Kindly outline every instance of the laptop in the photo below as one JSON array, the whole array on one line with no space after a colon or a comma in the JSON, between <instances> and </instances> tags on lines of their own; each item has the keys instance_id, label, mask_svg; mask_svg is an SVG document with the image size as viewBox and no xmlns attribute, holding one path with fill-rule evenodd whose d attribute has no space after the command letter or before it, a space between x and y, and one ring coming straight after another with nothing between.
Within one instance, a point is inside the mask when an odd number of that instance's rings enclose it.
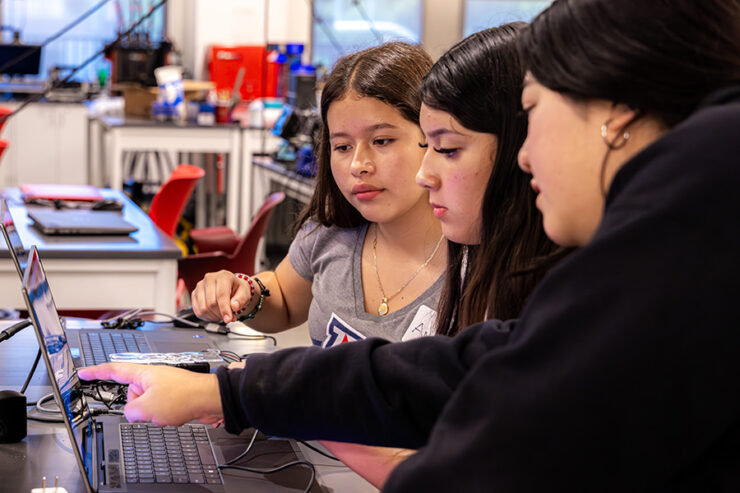
<instances>
[{"instance_id":1,"label":"laptop","mask_svg":"<svg viewBox=\"0 0 740 493\"><path fill-rule=\"evenodd\" d=\"M157 427L150 423L128 423L122 415L94 416L84 394L72 353L58 315L36 248L32 247L22 286L23 294L47 369L53 392L59 407L87 493L128 492L186 492L279 491L295 491L295 485L307 485L306 476L295 478L295 471L287 484L284 479L279 485L268 481L260 474L228 471L222 472L218 466L237 456L246 448L251 432L242 437L235 437L222 430L199 424L188 424L178 427ZM263 440L261 453L270 455L268 467L299 460L288 440L277 440L270 444L270 440ZM249 463L250 467L265 467L264 463L260 464Z\"/></svg>"},{"instance_id":2,"label":"laptop","mask_svg":"<svg viewBox=\"0 0 740 493\"><path fill-rule=\"evenodd\" d=\"M10 255L22 280L22 278L27 259L27 252L22 243L6 201L4 198L0 198L0 218L2 222L0 228L10 251Z\"/></svg>"},{"instance_id":3,"label":"laptop","mask_svg":"<svg viewBox=\"0 0 740 493\"><path fill-rule=\"evenodd\" d=\"M138 230L138 228L125 220L117 211L106 211L71 209L58 210L54 209L28 209L28 216L34 221L33 225L44 234L49 235L127 235Z\"/></svg>"},{"instance_id":4,"label":"laptop","mask_svg":"<svg viewBox=\"0 0 740 493\"><path fill-rule=\"evenodd\" d=\"M160 326L155 330L146 331L134 330L89 329L64 329L76 367L85 367L110 361L110 354L117 353L175 353L200 352L210 349L219 349L218 345L208 338L202 330L166 328ZM1 229L21 281L23 279L28 253L21 241L5 199L0 199L0 211L2 219Z\"/></svg>"}]
</instances>

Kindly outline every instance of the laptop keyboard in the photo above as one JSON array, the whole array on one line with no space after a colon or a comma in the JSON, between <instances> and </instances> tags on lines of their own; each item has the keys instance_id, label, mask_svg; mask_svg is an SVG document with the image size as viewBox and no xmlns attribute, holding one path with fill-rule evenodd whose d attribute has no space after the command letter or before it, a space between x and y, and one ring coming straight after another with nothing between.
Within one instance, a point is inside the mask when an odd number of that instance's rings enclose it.
<instances>
[{"instance_id":1,"label":"laptop keyboard","mask_svg":"<svg viewBox=\"0 0 740 493\"><path fill-rule=\"evenodd\" d=\"M120 430L126 483L169 483L222 484L222 479L212 449L205 425L192 425L160 427L146 423L120 423Z\"/></svg>"},{"instance_id":2,"label":"laptop keyboard","mask_svg":"<svg viewBox=\"0 0 740 493\"><path fill-rule=\"evenodd\" d=\"M128 332L99 333L95 332L84 332L80 334L80 343L82 355L84 356L86 366L90 366L107 362L109 361L108 355L114 353L124 353L128 352L139 353L150 353L151 349L147 342L144 334Z\"/></svg>"}]
</instances>

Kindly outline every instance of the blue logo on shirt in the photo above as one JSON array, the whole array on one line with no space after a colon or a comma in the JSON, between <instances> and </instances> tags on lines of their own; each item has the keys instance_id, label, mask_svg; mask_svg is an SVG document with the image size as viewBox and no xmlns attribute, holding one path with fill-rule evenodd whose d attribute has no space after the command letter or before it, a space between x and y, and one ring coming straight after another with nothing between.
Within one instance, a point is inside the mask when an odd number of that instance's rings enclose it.
<instances>
[{"instance_id":1,"label":"blue logo on shirt","mask_svg":"<svg viewBox=\"0 0 740 493\"><path fill-rule=\"evenodd\" d=\"M327 325L327 336L322 344L324 348L336 346L348 342L357 341L365 339L365 336L356 331L344 321L333 313Z\"/></svg>"}]
</instances>

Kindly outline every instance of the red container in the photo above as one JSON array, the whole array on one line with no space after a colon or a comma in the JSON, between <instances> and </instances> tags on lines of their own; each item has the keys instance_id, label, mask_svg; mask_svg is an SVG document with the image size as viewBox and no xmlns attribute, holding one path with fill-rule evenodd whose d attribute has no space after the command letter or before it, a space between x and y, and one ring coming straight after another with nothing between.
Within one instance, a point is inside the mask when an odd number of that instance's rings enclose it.
<instances>
[{"instance_id":1,"label":"red container","mask_svg":"<svg viewBox=\"0 0 740 493\"><path fill-rule=\"evenodd\" d=\"M230 47L213 45L210 49L208 66L211 80L216 86L217 93L226 90L231 94L235 85L239 69L243 67L246 71L239 91L242 100L249 101L263 96L265 85L265 46L240 46Z\"/></svg>"},{"instance_id":2,"label":"red container","mask_svg":"<svg viewBox=\"0 0 740 493\"><path fill-rule=\"evenodd\" d=\"M215 118L217 123L230 123L230 106L229 102L225 101L219 101L216 106L215 110Z\"/></svg>"}]
</instances>

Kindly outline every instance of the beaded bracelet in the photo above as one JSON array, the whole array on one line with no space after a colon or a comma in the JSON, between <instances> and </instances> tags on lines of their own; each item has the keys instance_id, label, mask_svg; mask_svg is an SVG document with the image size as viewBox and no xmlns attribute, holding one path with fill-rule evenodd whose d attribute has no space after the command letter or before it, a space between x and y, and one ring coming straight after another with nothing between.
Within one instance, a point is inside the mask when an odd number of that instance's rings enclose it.
<instances>
[{"instance_id":1,"label":"beaded bracelet","mask_svg":"<svg viewBox=\"0 0 740 493\"><path fill-rule=\"evenodd\" d=\"M253 280L248 275L240 273L236 273L235 276L240 279L245 280L248 284L250 288L250 300L253 296L254 298L255 290Z\"/></svg>"},{"instance_id":2,"label":"beaded bracelet","mask_svg":"<svg viewBox=\"0 0 740 493\"><path fill-rule=\"evenodd\" d=\"M254 319L257 313L262 309L265 298L270 296L270 292L261 281L257 277L251 278L243 274L235 274L240 278L245 280L249 283L252 297L254 296L254 290L253 281L258 285L260 289L260 293L259 300L255 308L248 314L242 317L244 319Z\"/></svg>"},{"instance_id":3,"label":"beaded bracelet","mask_svg":"<svg viewBox=\"0 0 740 493\"><path fill-rule=\"evenodd\" d=\"M258 303L252 312L251 312L242 318L246 319L254 319L256 315L262 308L265 296L261 293L259 299Z\"/></svg>"}]
</instances>

